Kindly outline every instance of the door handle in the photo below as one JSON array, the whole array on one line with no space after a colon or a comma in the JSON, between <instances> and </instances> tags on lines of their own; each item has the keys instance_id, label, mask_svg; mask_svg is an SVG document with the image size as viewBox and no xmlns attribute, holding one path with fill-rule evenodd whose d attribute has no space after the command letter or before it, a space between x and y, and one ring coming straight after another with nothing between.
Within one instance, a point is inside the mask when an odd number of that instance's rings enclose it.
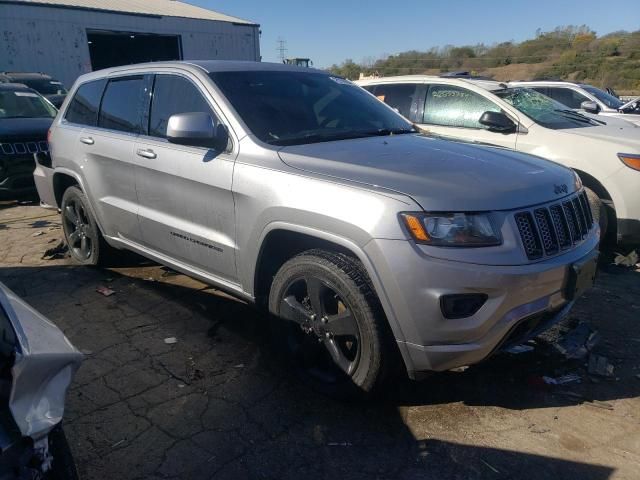
<instances>
[{"instance_id":1,"label":"door handle","mask_svg":"<svg viewBox=\"0 0 640 480\"><path fill-rule=\"evenodd\" d=\"M92 145L95 143L92 137L80 137L80 142L87 145Z\"/></svg>"},{"instance_id":2,"label":"door handle","mask_svg":"<svg viewBox=\"0 0 640 480\"><path fill-rule=\"evenodd\" d=\"M149 149L138 149L136 153L137 153L138 156L149 159L155 159L157 156L155 152L153 150Z\"/></svg>"}]
</instances>

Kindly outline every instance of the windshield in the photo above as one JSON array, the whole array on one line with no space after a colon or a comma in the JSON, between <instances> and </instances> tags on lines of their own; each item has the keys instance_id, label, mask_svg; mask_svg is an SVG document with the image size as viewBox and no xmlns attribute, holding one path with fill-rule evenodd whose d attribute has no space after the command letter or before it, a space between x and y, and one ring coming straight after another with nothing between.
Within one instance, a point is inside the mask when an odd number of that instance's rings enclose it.
<instances>
[{"instance_id":1,"label":"windshield","mask_svg":"<svg viewBox=\"0 0 640 480\"><path fill-rule=\"evenodd\" d=\"M63 86L61 82L53 80L43 79L19 79L19 78L13 81L20 83L29 87L37 91L43 95L56 95L61 94L63 95L67 93L67 91Z\"/></svg>"},{"instance_id":2,"label":"windshield","mask_svg":"<svg viewBox=\"0 0 640 480\"><path fill-rule=\"evenodd\" d=\"M254 135L264 142L274 145L294 145L379 135L388 135L417 132L410 123L361 88L344 79L314 72L270 71L233 71L229 72L216 72L209 74Z\"/></svg>"},{"instance_id":3,"label":"windshield","mask_svg":"<svg viewBox=\"0 0 640 480\"><path fill-rule=\"evenodd\" d=\"M0 90L0 118L52 118L56 116L57 110L48 102L35 92L26 91Z\"/></svg>"},{"instance_id":4,"label":"windshield","mask_svg":"<svg viewBox=\"0 0 640 480\"><path fill-rule=\"evenodd\" d=\"M624 103L617 98L610 94L595 87L591 86L583 86L584 90L588 92L594 96L608 107L616 110L620 108Z\"/></svg>"},{"instance_id":5,"label":"windshield","mask_svg":"<svg viewBox=\"0 0 640 480\"><path fill-rule=\"evenodd\" d=\"M507 102L542 126L555 130L577 128L600 125L589 118L569 109L564 105L532 89L516 87L493 91L493 93Z\"/></svg>"}]
</instances>

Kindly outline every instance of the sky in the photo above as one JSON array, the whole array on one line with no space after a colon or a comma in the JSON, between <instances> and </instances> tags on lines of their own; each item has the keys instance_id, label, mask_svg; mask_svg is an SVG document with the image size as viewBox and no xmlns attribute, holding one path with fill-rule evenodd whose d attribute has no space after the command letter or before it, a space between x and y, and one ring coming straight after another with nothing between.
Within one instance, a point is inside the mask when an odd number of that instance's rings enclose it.
<instances>
[{"instance_id":1,"label":"sky","mask_svg":"<svg viewBox=\"0 0 640 480\"><path fill-rule=\"evenodd\" d=\"M562 25L588 25L600 35L619 30L640 30L640 0L513 0L509 1L479 0L405 0L401 1L379 0L356 1L344 0L185 0L193 4L259 23L262 33L260 45L263 61L278 61L277 38L286 40L289 57L307 57L313 59L315 67L323 68L350 58L357 62L369 57L376 59L391 54L413 49L422 51L436 46L484 43L489 44L508 40L521 41L533 37L538 28L546 31Z\"/></svg>"}]
</instances>

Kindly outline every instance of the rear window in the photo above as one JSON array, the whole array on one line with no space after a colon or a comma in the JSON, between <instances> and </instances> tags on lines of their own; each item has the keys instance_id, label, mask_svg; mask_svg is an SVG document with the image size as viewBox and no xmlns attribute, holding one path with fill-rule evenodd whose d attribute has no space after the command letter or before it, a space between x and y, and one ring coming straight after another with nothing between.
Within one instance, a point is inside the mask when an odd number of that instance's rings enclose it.
<instances>
[{"instance_id":1,"label":"rear window","mask_svg":"<svg viewBox=\"0 0 640 480\"><path fill-rule=\"evenodd\" d=\"M144 79L141 75L134 77L128 77L109 80L104 94L98 119L98 127L109 129L130 133L140 133L142 120L141 115L141 103Z\"/></svg>"},{"instance_id":2,"label":"rear window","mask_svg":"<svg viewBox=\"0 0 640 480\"><path fill-rule=\"evenodd\" d=\"M106 80L99 80L88 82L80 86L76 92L66 111L65 119L70 122L82 125L92 126L96 126L100 101Z\"/></svg>"}]
</instances>

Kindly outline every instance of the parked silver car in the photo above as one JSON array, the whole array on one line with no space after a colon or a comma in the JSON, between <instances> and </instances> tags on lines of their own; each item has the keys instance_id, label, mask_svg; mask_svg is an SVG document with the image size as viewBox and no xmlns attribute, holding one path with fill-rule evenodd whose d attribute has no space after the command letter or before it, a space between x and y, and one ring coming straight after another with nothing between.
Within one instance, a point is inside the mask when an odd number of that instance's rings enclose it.
<instances>
[{"instance_id":1,"label":"parked silver car","mask_svg":"<svg viewBox=\"0 0 640 480\"><path fill-rule=\"evenodd\" d=\"M99 264L111 247L132 250L249 301L264 304L278 321L280 338L298 370L315 385L330 392L370 391L378 385L399 351L410 377L429 370L445 370L478 362L501 347L521 341L561 318L594 277L599 236L580 182L570 169L528 155L422 136L396 112L350 82L321 71L266 63L204 61L160 63L114 68L81 76L70 93L71 99L54 122L50 135L53 168L37 165L35 177L43 202L61 207L65 235L73 258L86 265Z\"/></svg>"}]
</instances>

